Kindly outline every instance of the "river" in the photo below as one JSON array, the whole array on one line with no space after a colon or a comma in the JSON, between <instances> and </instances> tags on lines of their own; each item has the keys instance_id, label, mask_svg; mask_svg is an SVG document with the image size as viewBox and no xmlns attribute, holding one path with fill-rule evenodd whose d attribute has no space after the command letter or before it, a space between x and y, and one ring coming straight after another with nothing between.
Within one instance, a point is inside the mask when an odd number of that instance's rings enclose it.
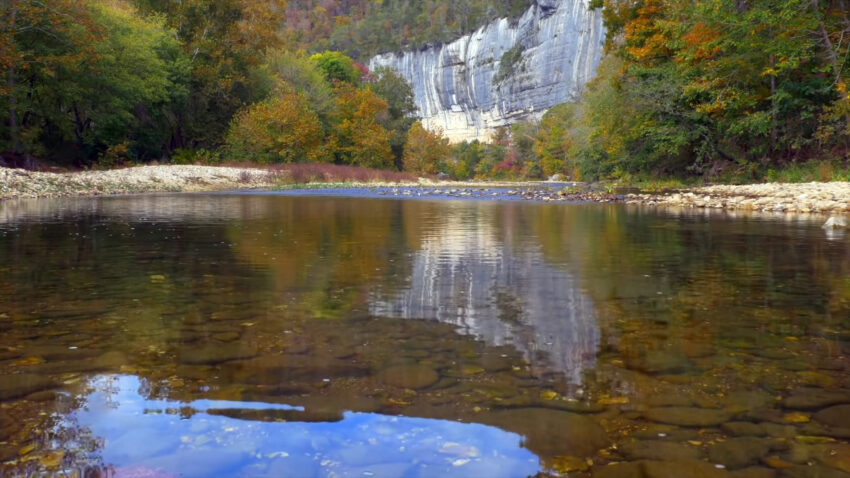
<instances>
[{"instance_id":1,"label":"river","mask_svg":"<svg viewBox=\"0 0 850 478\"><path fill-rule=\"evenodd\" d=\"M850 240L820 228L823 219L650 209L620 204L554 204L481 198L387 198L366 191L188 194L0 202L0 476L267 477L517 477L565 474L582 477L747 476L850 476Z\"/></svg>"}]
</instances>

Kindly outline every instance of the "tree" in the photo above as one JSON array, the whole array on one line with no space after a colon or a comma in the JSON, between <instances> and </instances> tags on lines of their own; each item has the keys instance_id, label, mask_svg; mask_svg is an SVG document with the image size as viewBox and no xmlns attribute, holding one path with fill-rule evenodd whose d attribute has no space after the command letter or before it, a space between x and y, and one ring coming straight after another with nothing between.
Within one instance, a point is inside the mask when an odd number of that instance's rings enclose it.
<instances>
[{"instance_id":1,"label":"tree","mask_svg":"<svg viewBox=\"0 0 850 478\"><path fill-rule=\"evenodd\" d=\"M535 140L539 131L539 123L536 121L522 121L513 124L510 128L510 147L511 153L516 157L516 162L520 167L520 175L525 178L533 178L540 179L542 172L534 147Z\"/></svg>"},{"instance_id":2,"label":"tree","mask_svg":"<svg viewBox=\"0 0 850 478\"><path fill-rule=\"evenodd\" d=\"M361 70L356 66L354 60L347 56L337 51L326 51L326 52L313 55L311 59L324 74L327 80L331 82L340 82L355 85L359 84L362 74Z\"/></svg>"},{"instance_id":3,"label":"tree","mask_svg":"<svg viewBox=\"0 0 850 478\"><path fill-rule=\"evenodd\" d=\"M469 179L476 170L478 164L484 158L485 152L485 147L478 139L471 142L464 141L453 146L452 157L454 165L454 170L453 177L460 180Z\"/></svg>"},{"instance_id":4,"label":"tree","mask_svg":"<svg viewBox=\"0 0 850 478\"><path fill-rule=\"evenodd\" d=\"M568 103L557 105L546 112L541 120L538 132L534 142L534 149L539 160L542 173L545 177L550 177L556 174L567 174L567 164L571 143L568 129L573 126L575 105Z\"/></svg>"},{"instance_id":5,"label":"tree","mask_svg":"<svg viewBox=\"0 0 850 478\"><path fill-rule=\"evenodd\" d=\"M302 53L295 53L282 50L276 50L268 54L266 62L262 70L270 76L270 89L277 88L284 84L303 96L307 101L311 110L316 114L326 132L330 132L338 114L338 107L333 88L315 62Z\"/></svg>"},{"instance_id":6,"label":"tree","mask_svg":"<svg viewBox=\"0 0 850 478\"><path fill-rule=\"evenodd\" d=\"M370 84L372 91L378 96L386 101L388 105L388 114L382 124L390 133L390 144L395 160L395 164L398 169L402 169L404 147L409 129L417 121L416 114L418 109L414 101L414 93L412 87L403 77L393 70L382 66L374 71Z\"/></svg>"},{"instance_id":7,"label":"tree","mask_svg":"<svg viewBox=\"0 0 850 478\"><path fill-rule=\"evenodd\" d=\"M283 86L278 92L268 99L244 109L234 117L227 138L227 155L234 160L267 163L323 162L329 159L321 144L324 136L319 120L309 108L306 98Z\"/></svg>"},{"instance_id":8,"label":"tree","mask_svg":"<svg viewBox=\"0 0 850 478\"><path fill-rule=\"evenodd\" d=\"M380 124L388 114L387 103L372 92L370 88L358 88L348 83L338 82L335 89L339 114L338 121L333 127L332 135L329 139L329 148L335 151L337 163L380 169L386 169L393 167L393 158L389 142L390 133Z\"/></svg>"},{"instance_id":9,"label":"tree","mask_svg":"<svg viewBox=\"0 0 850 478\"><path fill-rule=\"evenodd\" d=\"M676 2L669 0L603 0L610 52L614 53L603 61L598 79L586 89L584 113L569 135L582 169L591 176L639 172L672 174L701 173L732 165L748 172L786 161L812 158L823 147L849 147L850 131L846 127L850 107L844 107L846 96L843 92L848 57L835 55L840 50L847 51L846 41L832 42L850 34L850 26L843 0L821 2L809 0L720 0L712 2Z\"/></svg>"},{"instance_id":10,"label":"tree","mask_svg":"<svg viewBox=\"0 0 850 478\"><path fill-rule=\"evenodd\" d=\"M18 147L29 153L47 155L56 160L71 160L84 165L93 163L97 156L111 147L124 144L134 158L160 155L167 140L168 118L164 111L167 105L186 95L188 64L171 32L157 18L143 19L130 7L122 3L54 2L47 8L37 8L30 2L21 2L17 5L15 26L11 36L13 59L7 72L10 79L8 100L11 120L4 136L9 138L13 148Z\"/></svg>"},{"instance_id":11,"label":"tree","mask_svg":"<svg viewBox=\"0 0 850 478\"><path fill-rule=\"evenodd\" d=\"M73 72L86 67L94 58L94 52L90 46L99 40L100 32L92 18L87 4L71 0L56 0L49 5L21 0L9 0L0 4L0 72L0 104L8 115L0 128L5 146L17 152L42 153L36 141L28 138L39 134L38 125L31 124L29 116L35 85L52 80L58 73Z\"/></svg>"},{"instance_id":12,"label":"tree","mask_svg":"<svg viewBox=\"0 0 850 478\"><path fill-rule=\"evenodd\" d=\"M436 0L404 1L349 0L339 1L290 0L287 22L289 29L289 38L300 47L310 51L339 50L355 58L367 58L377 53L422 47L429 43L448 42L474 30L492 20L505 17L516 18L534 4L534 0L511 0L503 1L481 0Z\"/></svg>"},{"instance_id":13,"label":"tree","mask_svg":"<svg viewBox=\"0 0 850 478\"><path fill-rule=\"evenodd\" d=\"M433 175L445 168L446 163L451 156L452 151L447 138L443 137L440 131L432 132L425 129L420 122L415 122L408 132L404 155L404 170L415 173L429 175Z\"/></svg>"},{"instance_id":14,"label":"tree","mask_svg":"<svg viewBox=\"0 0 850 478\"><path fill-rule=\"evenodd\" d=\"M253 82L253 73L263 62L266 52L281 47L283 43L282 26L285 20L286 0L183 0L178 2L170 0L132 0L142 11L164 15L169 26L175 30L177 38L190 59L192 72L191 90L187 103L172 112L177 119L173 135L174 146L185 148L214 148L220 145L234 113L246 104L262 99L261 93Z\"/></svg>"}]
</instances>

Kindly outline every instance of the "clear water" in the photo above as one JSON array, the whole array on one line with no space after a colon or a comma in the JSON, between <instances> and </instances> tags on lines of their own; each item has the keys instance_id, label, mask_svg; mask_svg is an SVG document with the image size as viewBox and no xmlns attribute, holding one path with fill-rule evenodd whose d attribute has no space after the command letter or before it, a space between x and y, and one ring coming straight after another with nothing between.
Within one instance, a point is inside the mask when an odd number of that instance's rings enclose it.
<instances>
[{"instance_id":1,"label":"clear water","mask_svg":"<svg viewBox=\"0 0 850 478\"><path fill-rule=\"evenodd\" d=\"M414 200L360 190L351 197L319 194L223 194L0 202L0 464L1 476L384 476L415 477L444 476L850 476L850 373L850 243L844 235L826 235L818 218L651 211L621 205L553 204L460 199Z\"/></svg>"}]
</instances>

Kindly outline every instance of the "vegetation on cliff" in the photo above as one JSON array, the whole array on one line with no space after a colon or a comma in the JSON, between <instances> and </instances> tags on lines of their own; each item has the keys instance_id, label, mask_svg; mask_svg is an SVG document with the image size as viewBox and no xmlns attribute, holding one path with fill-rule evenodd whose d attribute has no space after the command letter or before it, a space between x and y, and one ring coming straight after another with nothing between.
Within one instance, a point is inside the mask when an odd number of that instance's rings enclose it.
<instances>
[{"instance_id":1,"label":"vegetation on cliff","mask_svg":"<svg viewBox=\"0 0 850 478\"><path fill-rule=\"evenodd\" d=\"M534 0L507 0L503 1L481 0L386 0L382 1L366 0L290 0L287 10L288 39L301 48L314 51L337 50L364 61L375 54L421 47L427 44L448 42L473 31L492 20L499 18L515 18L533 4Z\"/></svg>"}]
</instances>

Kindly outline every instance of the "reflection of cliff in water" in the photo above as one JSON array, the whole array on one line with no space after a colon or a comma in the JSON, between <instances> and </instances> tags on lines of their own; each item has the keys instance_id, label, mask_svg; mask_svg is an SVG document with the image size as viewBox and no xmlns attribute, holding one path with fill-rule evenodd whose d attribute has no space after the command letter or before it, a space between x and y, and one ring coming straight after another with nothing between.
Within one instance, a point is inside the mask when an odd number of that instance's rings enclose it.
<instances>
[{"instance_id":1,"label":"reflection of cliff in water","mask_svg":"<svg viewBox=\"0 0 850 478\"><path fill-rule=\"evenodd\" d=\"M457 326L460 332L471 335L492 345L511 345L519 349L538 371L562 372L572 384L580 384L583 370L594 365L600 337L592 300L581 290L578 278L565 270L553 267L545 262L538 244L511 244L509 224L501 234L489 215L479 213L473 208L466 208L463 214L448 214L442 227L431 229L413 258L413 270L408 282L396 290L377 292L370 302L370 312L376 316L436 320Z\"/></svg>"}]
</instances>

